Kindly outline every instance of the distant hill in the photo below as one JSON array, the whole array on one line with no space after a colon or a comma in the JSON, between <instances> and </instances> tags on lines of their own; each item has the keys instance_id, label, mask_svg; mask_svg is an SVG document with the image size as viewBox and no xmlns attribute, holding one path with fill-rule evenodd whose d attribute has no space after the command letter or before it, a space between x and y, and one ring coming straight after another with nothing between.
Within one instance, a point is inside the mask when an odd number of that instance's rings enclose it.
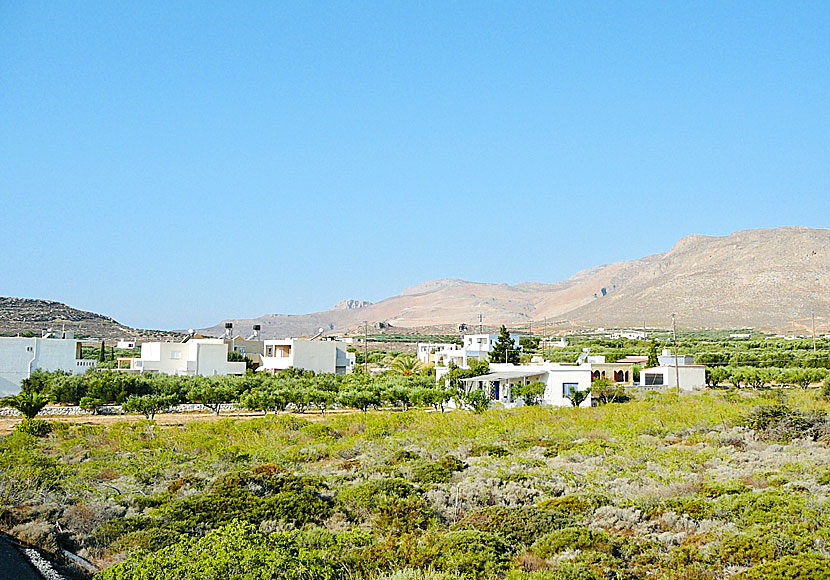
<instances>
[{"instance_id":1,"label":"distant hill","mask_svg":"<svg viewBox=\"0 0 830 580\"><path fill-rule=\"evenodd\" d=\"M30 332L39 337L42 331L52 329L56 331L62 330L73 331L78 338L146 338L170 335L175 333L134 329L119 323L108 316L76 309L59 302L28 298L0 297L0 335L8 336Z\"/></svg>"},{"instance_id":2,"label":"distant hill","mask_svg":"<svg viewBox=\"0 0 830 580\"><path fill-rule=\"evenodd\" d=\"M304 315L271 314L254 319L224 321L202 332L220 335L226 322L234 322L235 333L246 334L254 324L261 324L264 337L300 336L316 332L318 328L340 332L356 328L366 321L376 327L385 324L406 329L436 327L453 328L462 323L475 325L481 312L486 325L539 326L545 318L563 328L611 326L668 327L674 312L683 328L729 328L806 329L813 311L820 327L826 329L830 308L830 296L825 290L830 279L830 230L799 227L784 228L747 230L722 237L692 235L680 240L670 251L635 260L609 264L582 271L565 281L553 283L489 284L453 279L432 280L406 289L400 294L373 304L356 300L344 301L332 310Z\"/></svg>"}]
</instances>

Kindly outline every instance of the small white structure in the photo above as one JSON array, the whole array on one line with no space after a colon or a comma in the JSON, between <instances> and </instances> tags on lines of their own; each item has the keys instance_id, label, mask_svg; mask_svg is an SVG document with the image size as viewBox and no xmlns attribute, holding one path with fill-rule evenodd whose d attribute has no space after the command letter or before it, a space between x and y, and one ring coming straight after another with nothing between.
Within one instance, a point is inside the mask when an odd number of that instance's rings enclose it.
<instances>
[{"instance_id":1,"label":"small white structure","mask_svg":"<svg viewBox=\"0 0 830 580\"><path fill-rule=\"evenodd\" d=\"M185 342L149 342L141 344L141 354L140 358L119 359L119 369L142 373L157 373L181 376L244 375L246 368L245 362L228 362L229 346L221 339L192 339ZM121 363L125 361L130 363L129 368L122 368Z\"/></svg>"},{"instance_id":2,"label":"small white structure","mask_svg":"<svg viewBox=\"0 0 830 580\"><path fill-rule=\"evenodd\" d=\"M81 359L81 341L74 339L72 333L62 333L65 338L39 337L0 337L0 396L17 395L20 391L21 382L30 376L34 370L54 371L60 370L76 374L80 374L96 366L96 360Z\"/></svg>"},{"instance_id":3,"label":"small white structure","mask_svg":"<svg viewBox=\"0 0 830 580\"><path fill-rule=\"evenodd\" d=\"M673 355L669 349L663 349L661 354L658 358L658 364L662 366L687 365L695 365L694 355L688 355Z\"/></svg>"},{"instance_id":4,"label":"small white structure","mask_svg":"<svg viewBox=\"0 0 830 580\"><path fill-rule=\"evenodd\" d=\"M132 349L136 348L136 342L133 340L126 340L122 339L117 341L115 347L119 349Z\"/></svg>"},{"instance_id":5,"label":"small white structure","mask_svg":"<svg viewBox=\"0 0 830 580\"><path fill-rule=\"evenodd\" d=\"M544 362L536 364L517 365L501 363L491 363L489 374L462 380L467 384L469 389L483 389L493 402L497 402L508 408L524 405L521 398L515 395L515 385L524 385L538 380L546 385L541 406L565 407L573 405L567 397L574 391L585 391L591 387L591 367L587 364L568 364ZM580 407L590 407L592 403L590 393Z\"/></svg>"},{"instance_id":6,"label":"small white structure","mask_svg":"<svg viewBox=\"0 0 830 580\"><path fill-rule=\"evenodd\" d=\"M607 338L614 339L642 340L647 338L646 332L642 331L632 331L617 331L610 334Z\"/></svg>"},{"instance_id":7,"label":"small white structure","mask_svg":"<svg viewBox=\"0 0 830 580\"><path fill-rule=\"evenodd\" d=\"M462 347L466 354L467 358L476 357L485 360L487 356L493 349L498 339L498 334L475 334L473 335L464 335Z\"/></svg>"},{"instance_id":8,"label":"small white structure","mask_svg":"<svg viewBox=\"0 0 830 580\"><path fill-rule=\"evenodd\" d=\"M344 374L352 370L355 364L355 353L347 351L347 343L331 340L305 340L288 338L283 340L264 340L264 350L262 358L262 366L258 370L275 373L290 368L309 370L320 373Z\"/></svg>"},{"instance_id":9,"label":"small white structure","mask_svg":"<svg viewBox=\"0 0 830 580\"><path fill-rule=\"evenodd\" d=\"M547 348L564 348L568 346L570 341L565 337L556 338L552 337L545 337L540 340L540 348L544 349Z\"/></svg>"},{"instance_id":10,"label":"small white structure","mask_svg":"<svg viewBox=\"0 0 830 580\"><path fill-rule=\"evenodd\" d=\"M672 388L677 387L677 379L679 378L681 391L700 389L706 386L705 365L695 365L679 364L678 366L672 365L663 365L646 369L640 370L640 384L642 387L663 388Z\"/></svg>"}]
</instances>

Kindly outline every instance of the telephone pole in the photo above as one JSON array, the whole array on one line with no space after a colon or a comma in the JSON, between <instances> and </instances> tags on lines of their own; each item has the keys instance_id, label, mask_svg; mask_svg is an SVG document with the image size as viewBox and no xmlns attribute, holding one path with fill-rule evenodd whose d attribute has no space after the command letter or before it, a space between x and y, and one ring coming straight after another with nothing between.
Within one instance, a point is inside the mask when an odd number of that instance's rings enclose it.
<instances>
[{"instance_id":1,"label":"telephone pole","mask_svg":"<svg viewBox=\"0 0 830 580\"><path fill-rule=\"evenodd\" d=\"M483 334L483 314L481 313L479 313L479 334Z\"/></svg>"},{"instance_id":2,"label":"telephone pole","mask_svg":"<svg viewBox=\"0 0 830 580\"><path fill-rule=\"evenodd\" d=\"M676 385L679 391L680 389L679 375L678 354L677 346L676 323L676 317L674 313L672 315L672 327L675 355L675 363Z\"/></svg>"},{"instance_id":3,"label":"telephone pole","mask_svg":"<svg viewBox=\"0 0 830 580\"><path fill-rule=\"evenodd\" d=\"M812 338L813 348L814 354L816 351L816 343L815 322L815 316L814 312L811 312L812 322Z\"/></svg>"},{"instance_id":4,"label":"telephone pole","mask_svg":"<svg viewBox=\"0 0 830 580\"><path fill-rule=\"evenodd\" d=\"M364 374L368 375L368 321L364 321Z\"/></svg>"}]
</instances>

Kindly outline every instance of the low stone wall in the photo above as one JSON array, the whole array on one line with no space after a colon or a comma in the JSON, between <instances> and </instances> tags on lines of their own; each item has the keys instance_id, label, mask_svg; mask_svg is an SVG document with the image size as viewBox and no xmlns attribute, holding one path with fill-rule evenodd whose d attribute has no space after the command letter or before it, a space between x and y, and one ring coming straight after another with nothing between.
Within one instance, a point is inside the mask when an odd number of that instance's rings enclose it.
<instances>
[{"instance_id":1,"label":"low stone wall","mask_svg":"<svg viewBox=\"0 0 830 580\"><path fill-rule=\"evenodd\" d=\"M38 417L61 416L78 416L93 415L90 411L85 410L78 406L47 406L39 412ZM202 404L194 403L179 404L160 413L181 413L204 412L213 412ZM124 413L121 405L106 405L98 408L97 415L119 415ZM17 410L10 408L0 408L0 417L20 417L21 415ZM220 412L231 412L237 410L236 405L232 403L229 403L220 405Z\"/></svg>"}]
</instances>

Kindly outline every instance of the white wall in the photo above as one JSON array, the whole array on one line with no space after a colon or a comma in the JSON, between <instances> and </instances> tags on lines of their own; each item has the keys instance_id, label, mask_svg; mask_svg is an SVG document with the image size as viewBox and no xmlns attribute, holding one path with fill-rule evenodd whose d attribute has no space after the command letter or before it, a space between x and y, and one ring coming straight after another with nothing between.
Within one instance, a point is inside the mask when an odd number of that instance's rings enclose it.
<instances>
[{"instance_id":1,"label":"white wall","mask_svg":"<svg viewBox=\"0 0 830 580\"><path fill-rule=\"evenodd\" d=\"M137 367L142 372L156 372L169 375L195 375L208 376L234 374L240 375L245 373L245 362L229 362L227 359L229 346L220 339L193 339L185 343L165 342L142 343L141 348L141 356L137 363Z\"/></svg>"},{"instance_id":2,"label":"white wall","mask_svg":"<svg viewBox=\"0 0 830 580\"><path fill-rule=\"evenodd\" d=\"M516 365L501 363L490 363L490 372L519 371L538 374L524 379L512 379L499 383L499 402L508 408L522 405L521 400L510 402L510 395L513 385L533 382L538 380L544 383L546 387L542 400L542 406L565 407L572 406L570 400L565 397L565 385L574 385L577 390L584 391L591 387L591 372L590 365L565 365L557 363L548 363L524 365ZM585 407L591 407L591 399L590 394L580 406ZM507 387L507 382L513 384Z\"/></svg>"},{"instance_id":3,"label":"white wall","mask_svg":"<svg viewBox=\"0 0 830 580\"><path fill-rule=\"evenodd\" d=\"M22 380L30 376L30 372L39 369L46 371L60 370L78 374L82 373L95 366L95 361L79 359L77 357L79 341L72 339L12 337L0 337L0 396L14 395L20 392L20 385Z\"/></svg>"},{"instance_id":4,"label":"white wall","mask_svg":"<svg viewBox=\"0 0 830 580\"><path fill-rule=\"evenodd\" d=\"M262 366L269 371L278 371L293 368L313 371L317 373L337 373L342 374L354 368L355 360L355 354L347 352L348 344L337 341L314 341L295 339L265 341L264 348L266 353L268 345L290 345L289 357L262 357Z\"/></svg>"},{"instance_id":5,"label":"white wall","mask_svg":"<svg viewBox=\"0 0 830 580\"><path fill-rule=\"evenodd\" d=\"M680 365L676 367L673 365L669 366L660 366L641 370L640 377L640 384L643 386L652 386L647 384L646 375L657 375L663 377L663 388L673 388L677 386L677 377L679 374L681 390L692 390L704 388L706 386L704 365Z\"/></svg>"}]
</instances>

